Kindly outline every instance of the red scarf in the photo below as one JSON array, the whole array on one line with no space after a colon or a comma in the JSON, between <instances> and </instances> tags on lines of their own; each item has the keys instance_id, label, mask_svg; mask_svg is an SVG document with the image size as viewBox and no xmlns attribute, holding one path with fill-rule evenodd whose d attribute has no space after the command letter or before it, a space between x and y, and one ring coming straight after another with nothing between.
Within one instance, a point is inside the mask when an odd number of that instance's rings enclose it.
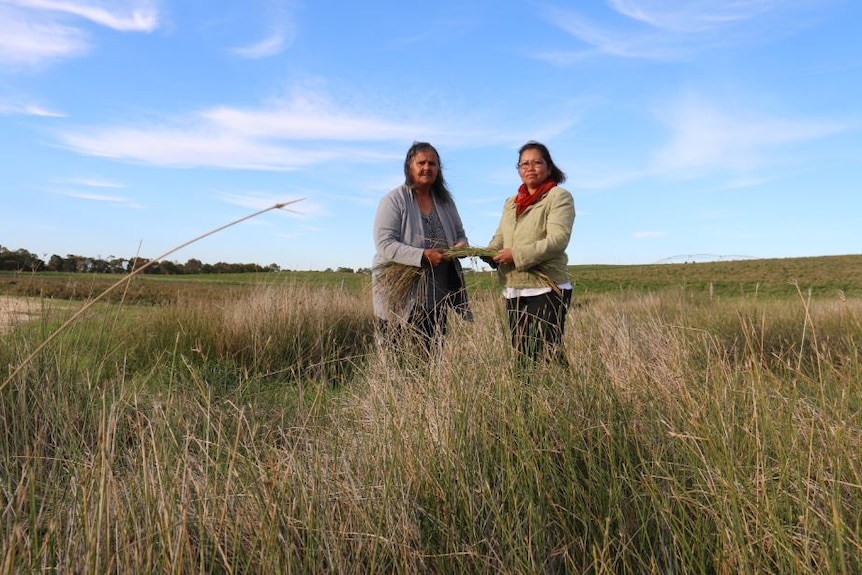
<instances>
[{"instance_id":1,"label":"red scarf","mask_svg":"<svg viewBox=\"0 0 862 575\"><path fill-rule=\"evenodd\" d=\"M516 218L520 217L526 208L538 201L549 191L554 187L557 186L557 182L552 180L547 180L537 188L533 194L530 194L527 189L526 184L522 184L519 189L515 199L516 211Z\"/></svg>"}]
</instances>

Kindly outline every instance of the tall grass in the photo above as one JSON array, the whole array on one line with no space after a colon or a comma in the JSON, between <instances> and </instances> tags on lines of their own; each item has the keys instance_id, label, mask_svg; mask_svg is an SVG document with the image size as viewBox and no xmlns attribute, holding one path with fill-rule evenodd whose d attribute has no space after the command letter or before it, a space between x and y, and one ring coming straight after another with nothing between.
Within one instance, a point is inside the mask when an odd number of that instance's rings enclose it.
<instances>
[{"instance_id":1,"label":"tall grass","mask_svg":"<svg viewBox=\"0 0 862 575\"><path fill-rule=\"evenodd\" d=\"M683 293L601 295L572 308L564 346L571 366L520 366L512 355L500 301L482 292L473 297L477 319L472 325L453 318L444 351L434 356L376 351L368 294L293 285L230 292L229 297L146 308L104 306L52 342L0 395L2 514L0 518L0 572L308 572L859 573L862 568L861 366L862 304L858 300L694 301ZM61 312L2 336L0 356L4 365L15 365L62 316Z\"/></svg>"}]
</instances>

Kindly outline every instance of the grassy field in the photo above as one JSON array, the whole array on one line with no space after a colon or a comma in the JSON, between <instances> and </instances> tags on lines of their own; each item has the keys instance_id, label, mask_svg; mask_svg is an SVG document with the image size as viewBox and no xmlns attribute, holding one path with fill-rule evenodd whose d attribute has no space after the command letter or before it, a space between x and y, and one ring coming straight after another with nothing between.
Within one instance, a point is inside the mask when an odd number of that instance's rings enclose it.
<instances>
[{"instance_id":1,"label":"grassy field","mask_svg":"<svg viewBox=\"0 0 862 575\"><path fill-rule=\"evenodd\" d=\"M36 572L309 573L862 573L862 370L862 256L837 257L649 266L580 266L573 268L577 294L565 335L566 368L554 365L519 366L512 356L503 311L490 274L471 273L470 291L477 320L470 324L453 319L444 352L430 359L408 351L395 355L377 350L366 275L309 272L242 277L136 277L58 333L68 317L118 278L44 274L0 275L0 294L39 297L39 317L0 336L0 361L4 367L0 392L0 573Z\"/></svg>"},{"instance_id":2,"label":"grassy field","mask_svg":"<svg viewBox=\"0 0 862 575\"><path fill-rule=\"evenodd\" d=\"M583 265L570 267L576 295L584 296L635 291L642 293L682 290L694 297L787 297L795 295L799 289L813 295L831 297L841 293L849 297L862 296L862 255L837 256L696 263L616 266L610 265ZM370 290L370 276L362 274L336 272L292 271L256 274L156 275L138 275L111 294L108 300L136 303L172 303L191 290L201 296L207 293L216 297L230 292L230 288L243 289L250 286L294 284L342 289L354 292ZM0 272L0 295L15 295L65 299L86 299L94 297L122 278L115 275L81 274L59 272L25 273ZM471 289L481 292L496 289L497 281L494 272L480 271L470 259L461 261L472 273L468 274Z\"/></svg>"}]
</instances>

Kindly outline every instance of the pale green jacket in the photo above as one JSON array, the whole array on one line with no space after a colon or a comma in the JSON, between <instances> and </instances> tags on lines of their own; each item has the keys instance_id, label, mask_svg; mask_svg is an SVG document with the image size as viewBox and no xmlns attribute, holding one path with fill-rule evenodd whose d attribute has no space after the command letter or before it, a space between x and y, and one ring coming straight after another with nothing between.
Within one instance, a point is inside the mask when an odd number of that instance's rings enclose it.
<instances>
[{"instance_id":1,"label":"pale green jacket","mask_svg":"<svg viewBox=\"0 0 862 575\"><path fill-rule=\"evenodd\" d=\"M556 186L537 202L527 208L520 218L516 218L515 195L505 201L500 222L488 248L495 251L506 248L512 249L514 265L500 265L497 271L502 287L517 288L547 287L547 282L529 270L538 270L545 274L557 285L570 281L567 268L568 258L565 250L569 244L575 213L573 197L566 189Z\"/></svg>"}]
</instances>

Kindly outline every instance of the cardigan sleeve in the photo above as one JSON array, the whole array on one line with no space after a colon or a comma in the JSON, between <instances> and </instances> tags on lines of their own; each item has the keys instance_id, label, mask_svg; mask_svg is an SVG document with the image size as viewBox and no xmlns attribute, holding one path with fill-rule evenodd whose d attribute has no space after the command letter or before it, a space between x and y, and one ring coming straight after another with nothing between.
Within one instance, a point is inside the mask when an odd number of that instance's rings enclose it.
<instances>
[{"instance_id":1,"label":"cardigan sleeve","mask_svg":"<svg viewBox=\"0 0 862 575\"><path fill-rule=\"evenodd\" d=\"M415 247L405 242L405 235L409 228L407 220L408 216L408 207L397 194L388 194L381 199L376 214L374 224L374 239L377 252L384 260L417 267L421 266L424 249L419 247Z\"/></svg>"}]
</instances>

